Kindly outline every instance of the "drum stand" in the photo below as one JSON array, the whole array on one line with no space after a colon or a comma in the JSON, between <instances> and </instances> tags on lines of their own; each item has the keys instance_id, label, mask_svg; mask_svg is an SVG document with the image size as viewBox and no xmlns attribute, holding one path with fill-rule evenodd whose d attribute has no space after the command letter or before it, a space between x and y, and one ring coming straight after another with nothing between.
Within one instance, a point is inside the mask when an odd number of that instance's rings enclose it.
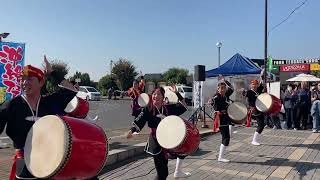
<instances>
[{"instance_id":1,"label":"drum stand","mask_svg":"<svg viewBox=\"0 0 320 180\"><path fill-rule=\"evenodd\" d=\"M200 95L201 93L199 93L199 97L200 103L199 107L196 109L190 117L189 120L190 121L195 125L198 120L198 115L201 115L201 112L203 112L203 122L204 122L202 126L202 128L208 128L208 125L206 123L206 115L212 119L214 118L210 116L212 115L209 115L205 110L205 106L202 106L201 101L201 97ZM199 91L201 92L201 85L199 85Z\"/></svg>"},{"instance_id":2,"label":"drum stand","mask_svg":"<svg viewBox=\"0 0 320 180\"><path fill-rule=\"evenodd\" d=\"M205 111L205 107L203 106L201 106L195 110L191 116L190 115L189 121L192 121L193 124L197 124L195 122L199 121L198 120L198 115L202 113L200 112L203 112L203 122L204 122L202 126L202 128L208 128L208 125L206 123L206 115L212 119L214 118L210 116L212 115L210 115Z\"/></svg>"}]
</instances>

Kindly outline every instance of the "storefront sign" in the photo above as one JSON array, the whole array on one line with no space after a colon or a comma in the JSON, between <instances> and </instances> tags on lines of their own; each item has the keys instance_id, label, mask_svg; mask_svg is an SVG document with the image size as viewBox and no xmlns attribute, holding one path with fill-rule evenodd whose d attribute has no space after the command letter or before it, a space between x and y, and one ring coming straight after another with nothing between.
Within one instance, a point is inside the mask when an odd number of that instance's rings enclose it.
<instances>
[{"instance_id":1,"label":"storefront sign","mask_svg":"<svg viewBox=\"0 0 320 180\"><path fill-rule=\"evenodd\" d=\"M283 72L294 72L305 71L309 71L310 69L310 65L308 64L293 64L291 65L281 65L280 67L280 71Z\"/></svg>"},{"instance_id":2,"label":"storefront sign","mask_svg":"<svg viewBox=\"0 0 320 180\"><path fill-rule=\"evenodd\" d=\"M310 70L320 70L320 65L318 64L310 64Z\"/></svg>"}]
</instances>

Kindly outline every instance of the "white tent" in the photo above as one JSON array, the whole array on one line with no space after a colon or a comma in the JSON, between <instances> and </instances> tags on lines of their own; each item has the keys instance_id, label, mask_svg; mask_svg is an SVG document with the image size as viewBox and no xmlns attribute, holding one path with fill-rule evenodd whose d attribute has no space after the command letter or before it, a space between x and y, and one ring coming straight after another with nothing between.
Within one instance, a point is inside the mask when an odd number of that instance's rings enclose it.
<instances>
[{"instance_id":1,"label":"white tent","mask_svg":"<svg viewBox=\"0 0 320 180\"><path fill-rule=\"evenodd\" d=\"M310 74L306 74L302 73L303 74L299 74L295 77L291 78L285 81L291 81L289 82L298 81L300 82L301 81L310 81L308 82L320 81L320 78L318 78L315 76Z\"/></svg>"}]
</instances>

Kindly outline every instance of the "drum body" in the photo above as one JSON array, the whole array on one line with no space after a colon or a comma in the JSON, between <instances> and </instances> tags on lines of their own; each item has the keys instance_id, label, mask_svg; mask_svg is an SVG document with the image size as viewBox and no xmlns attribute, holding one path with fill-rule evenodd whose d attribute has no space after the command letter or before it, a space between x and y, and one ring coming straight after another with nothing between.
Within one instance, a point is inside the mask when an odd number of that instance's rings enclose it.
<instances>
[{"instance_id":1,"label":"drum body","mask_svg":"<svg viewBox=\"0 0 320 180\"><path fill-rule=\"evenodd\" d=\"M246 119L248 113L248 109L247 108L243 103L237 102L232 102L228 107L227 111L229 118L230 116L231 121L237 124L242 124Z\"/></svg>"},{"instance_id":2,"label":"drum body","mask_svg":"<svg viewBox=\"0 0 320 180\"><path fill-rule=\"evenodd\" d=\"M107 138L103 129L94 124L76 118L65 116L61 117L59 116L48 115L37 120L29 132L26 141L24 155L27 168L36 178L53 179L88 179L95 176L100 172L107 162L108 148L108 143Z\"/></svg>"},{"instance_id":3,"label":"drum body","mask_svg":"<svg viewBox=\"0 0 320 180\"><path fill-rule=\"evenodd\" d=\"M255 103L256 105L256 109L259 111L271 114L274 113L279 113L281 110L281 105L282 107L281 100L279 99L275 96L271 94L265 93L263 93L258 96Z\"/></svg>"},{"instance_id":4,"label":"drum body","mask_svg":"<svg viewBox=\"0 0 320 180\"><path fill-rule=\"evenodd\" d=\"M158 126L156 131L156 135L158 142L160 146L166 149L170 152L175 153L179 155L188 155L192 153L197 150L200 142L200 137L198 129L191 123L177 116L169 116L163 119L162 119Z\"/></svg>"},{"instance_id":5,"label":"drum body","mask_svg":"<svg viewBox=\"0 0 320 180\"><path fill-rule=\"evenodd\" d=\"M88 101L85 100L79 97L75 96L68 104L66 108L65 107L65 112L69 115L73 117L80 118L85 118L87 115L89 111L89 105Z\"/></svg>"}]
</instances>

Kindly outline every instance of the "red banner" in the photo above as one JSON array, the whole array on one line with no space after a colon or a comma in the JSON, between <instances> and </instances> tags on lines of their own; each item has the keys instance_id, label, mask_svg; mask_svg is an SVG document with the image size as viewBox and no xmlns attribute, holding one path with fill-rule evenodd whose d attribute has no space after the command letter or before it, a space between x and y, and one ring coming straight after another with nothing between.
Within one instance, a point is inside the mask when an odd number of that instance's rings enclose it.
<instances>
[{"instance_id":1,"label":"red banner","mask_svg":"<svg viewBox=\"0 0 320 180\"><path fill-rule=\"evenodd\" d=\"M308 64L293 64L291 65L281 65L280 67L280 71L283 72L296 72L305 71L309 71L310 69L310 65Z\"/></svg>"}]
</instances>

